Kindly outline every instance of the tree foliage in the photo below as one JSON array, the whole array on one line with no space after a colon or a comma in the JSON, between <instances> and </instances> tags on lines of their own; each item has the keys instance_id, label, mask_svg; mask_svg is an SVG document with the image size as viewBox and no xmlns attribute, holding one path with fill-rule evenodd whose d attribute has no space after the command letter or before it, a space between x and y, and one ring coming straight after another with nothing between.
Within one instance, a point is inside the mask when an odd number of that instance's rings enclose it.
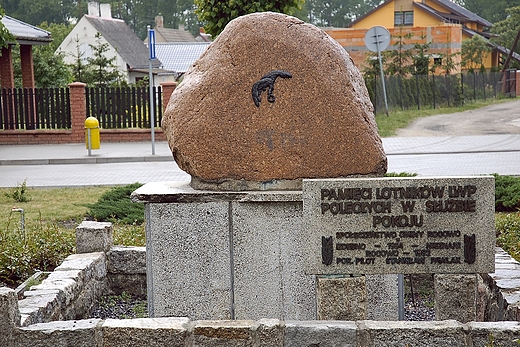
<instances>
[{"instance_id":1,"label":"tree foliage","mask_svg":"<svg viewBox=\"0 0 520 347\"><path fill-rule=\"evenodd\" d=\"M501 21L496 23L492 28L492 33L496 35L492 40L495 43L505 47L511 49L515 38L518 33L520 29L520 5L506 10L508 15L507 19ZM515 52L520 53L520 43L516 46Z\"/></svg>"},{"instance_id":2,"label":"tree foliage","mask_svg":"<svg viewBox=\"0 0 520 347\"><path fill-rule=\"evenodd\" d=\"M256 12L264 12L268 11L289 14L293 14L296 9L301 9L305 0L263 0L259 1L247 0L230 0L226 1L204 0L194 0L197 7L196 12L200 20L206 23L204 27L206 32L214 37L221 33L229 22L237 17Z\"/></svg>"},{"instance_id":3,"label":"tree foliage","mask_svg":"<svg viewBox=\"0 0 520 347\"><path fill-rule=\"evenodd\" d=\"M483 66L484 58L491 49L487 44L485 40L482 36L478 35L474 35L471 39L464 40L462 43L461 52L461 65L466 68L472 70L479 69Z\"/></svg>"},{"instance_id":4,"label":"tree foliage","mask_svg":"<svg viewBox=\"0 0 520 347\"><path fill-rule=\"evenodd\" d=\"M304 19L310 23L322 27L346 27L355 19L363 15L378 5L382 1L378 0L370 0L366 1L358 0L306 0L305 3L304 10L306 11Z\"/></svg>"},{"instance_id":5,"label":"tree foliage","mask_svg":"<svg viewBox=\"0 0 520 347\"><path fill-rule=\"evenodd\" d=\"M124 78L123 74L119 71L115 62L117 58L116 56L108 57L107 53L109 50L109 44L102 41L102 35L98 32L95 37L95 44L90 46L92 50L92 57L86 57L87 65L82 82L86 83L90 86L103 87L114 85L119 85L123 84Z\"/></svg>"},{"instance_id":6,"label":"tree foliage","mask_svg":"<svg viewBox=\"0 0 520 347\"><path fill-rule=\"evenodd\" d=\"M520 6L520 0L496 0L492 1L484 0L459 0L455 2L468 10L480 16L493 23L507 19L507 14L506 9L517 6Z\"/></svg>"},{"instance_id":7,"label":"tree foliage","mask_svg":"<svg viewBox=\"0 0 520 347\"><path fill-rule=\"evenodd\" d=\"M1 21L0 22L0 49L8 46L9 42L14 42L14 37ZM2 19L5 14L5 12L1 5L0 6L0 20ZM1 56L1 52L0 50L0 54Z\"/></svg>"}]
</instances>

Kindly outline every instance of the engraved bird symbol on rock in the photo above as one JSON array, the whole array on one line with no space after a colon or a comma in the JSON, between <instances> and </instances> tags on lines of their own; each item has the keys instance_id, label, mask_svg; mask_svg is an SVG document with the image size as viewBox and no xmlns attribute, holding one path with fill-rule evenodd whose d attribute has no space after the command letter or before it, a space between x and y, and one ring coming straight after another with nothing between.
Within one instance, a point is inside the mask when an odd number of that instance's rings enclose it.
<instances>
[{"instance_id":1,"label":"engraved bird symbol on rock","mask_svg":"<svg viewBox=\"0 0 520 347\"><path fill-rule=\"evenodd\" d=\"M268 96L268 100L270 103L274 103L276 98L273 93L274 91L274 84L277 78L280 77L285 79L292 78L292 75L288 72L281 70L274 70L263 76L260 80L253 85L252 90L252 97L254 102L257 107L260 107L261 97L262 92L267 91Z\"/></svg>"}]
</instances>

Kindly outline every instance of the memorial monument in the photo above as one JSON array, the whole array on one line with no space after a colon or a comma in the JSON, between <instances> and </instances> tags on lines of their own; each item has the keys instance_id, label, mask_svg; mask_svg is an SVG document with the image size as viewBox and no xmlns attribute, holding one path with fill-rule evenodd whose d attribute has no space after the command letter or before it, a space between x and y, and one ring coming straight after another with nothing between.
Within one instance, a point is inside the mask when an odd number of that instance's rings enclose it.
<instances>
[{"instance_id":1,"label":"memorial monument","mask_svg":"<svg viewBox=\"0 0 520 347\"><path fill-rule=\"evenodd\" d=\"M384 234L388 225L393 233L401 223L411 235L427 218L410 213L405 217L394 216L397 203L377 196L388 192L371 185L354 186L355 191L339 183L319 188L313 179L364 178L380 177L386 172L387 162L374 118L372 106L361 75L344 49L321 30L296 18L276 13L256 13L233 20L185 75L184 80L174 92L167 107L162 125L177 165L192 176L191 182L170 182L148 183L133 193L134 201L145 202L148 294L149 312L152 317L185 316L194 319L247 319L276 318L286 320L352 319L397 320L397 276L389 273L361 276L370 273L377 261L389 259L393 248L378 248L366 239L351 241L352 233L366 232L370 226L341 230L326 228L303 214L317 213L337 221L352 211L367 210L374 214L373 227ZM345 302L345 296L334 289L355 290L355 299ZM354 249L363 255L349 255L353 244L365 244L365 249ZM404 237L397 234L388 240L399 245ZM454 242L462 242L461 235L471 234L461 230ZM478 270L488 266L477 257ZM312 190L302 193L302 182L312 182L303 184ZM403 208L413 209L411 201L404 203ZM321 305L335 297L333 305ZM455 231L446 226L438 232ZM333 276L350 272L356 276ZM398 247L397 259L403 258ZM472 209L469 202L463 208ZM427 250L422 244L418 250ZM481 246L479 235L476 245Z\"/></svg>"}]
</instances>

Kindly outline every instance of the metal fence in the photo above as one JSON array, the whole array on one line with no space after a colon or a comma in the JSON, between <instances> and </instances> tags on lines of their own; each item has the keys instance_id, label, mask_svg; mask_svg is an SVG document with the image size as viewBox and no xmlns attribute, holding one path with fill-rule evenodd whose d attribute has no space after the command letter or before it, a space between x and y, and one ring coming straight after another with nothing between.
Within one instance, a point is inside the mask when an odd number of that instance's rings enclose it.
<instances>
[{"instance_id":1,"label":"metal fence","mask_svg":"<svg viewBox=\"0 0 520 347\"><path fill-rule=\"evenodd\" d=\"M71 125L69 88L2 88L0 96L0 115L1 129L6 130L23 130L46 129L70 129Z\"/></svg>"},{"instance_id":2,"label":"metal fence","mask_svg":"<svg viewBox=\"0 0 520 347\"><path fill-rule=\"evenodd\" d=\"M92 116L98 119L101 128L105 129L128 128L150 128L149 106L150 102L149 91L149 87L111 87L107 88L86 88L86 94L87 116ZM160 87L153 87L152 97L152 102L154 106L154 115L155 125L159 125L162 118L162 91Z\"/></svg>"},{"instance_id":3,"label":"metal fence","mask_svg":"<svg viewBox=\"0 0 520 347\"><path fill-rule=\"evenodd\" d=\"M469 101L484 100L500 96L509 97L516 97L516 82L514 78L516 72L509 72L505 74L498 72L455 74L456 75L437 76L433 75L423 76L417 75L406 78L399 76L385 77L388 106L390 110L401 110L460 106ZM377 113L385 112L384 98L381 79L377 78L374 79L364 79L372 102Z\"/></svg>"}]
</instances>

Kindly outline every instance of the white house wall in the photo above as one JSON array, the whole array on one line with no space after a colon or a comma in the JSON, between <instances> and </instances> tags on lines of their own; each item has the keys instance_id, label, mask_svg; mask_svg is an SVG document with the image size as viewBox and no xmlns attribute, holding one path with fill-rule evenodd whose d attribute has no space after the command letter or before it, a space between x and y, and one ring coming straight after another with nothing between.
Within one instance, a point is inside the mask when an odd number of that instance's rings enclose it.
<instances>
[{"instance_id":1,"label":"white house wall","mask_svg":"<svg viewBox=\"0 0 520 347\"><path fill-rule=\"evenodd\" d=\"M71 32L60 45L56 51L57 52L64 52L64 62L67 64L74 64L77 58L78 45L85 44L89 47L89 45L96 46L97 44L95 35L98 32L85 16L76 24L76 25ZM127 82L132 83L127 79L129 78L126 63L113 47L101 36L101 44L107 43L109 48L105 53L106 57L111 58L115 56L116 58L115 63L119 71L124 75ZM86 59L87 55L82 57Z\"/></svg>"}]
</instances>

